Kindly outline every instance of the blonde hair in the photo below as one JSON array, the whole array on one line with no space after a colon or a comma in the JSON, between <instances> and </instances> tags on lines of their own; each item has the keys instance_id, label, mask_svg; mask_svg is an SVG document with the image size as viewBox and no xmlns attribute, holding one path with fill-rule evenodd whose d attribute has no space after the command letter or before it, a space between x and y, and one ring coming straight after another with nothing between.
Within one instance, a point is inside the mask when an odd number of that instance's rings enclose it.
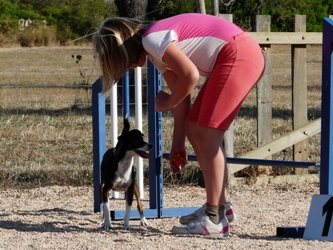
<instances>
[{"instance_id":1,"label":"blonde hair","mask_svg":"<svg viewBox=\"0 0 333 250\"><path fill-rule=\"evenodd\" d=\"M138 62L141 55L144 49L142 43L142 35L151 22L147 22L133 19L117 17L118 18L111 18L104 21L100 26L98 32L94 35L92 43L94 55L99 62L103 78L103 92L108 91L111 87L114 84L125 74L129 67L131 65Z\"/></svg>"}]
</instances>

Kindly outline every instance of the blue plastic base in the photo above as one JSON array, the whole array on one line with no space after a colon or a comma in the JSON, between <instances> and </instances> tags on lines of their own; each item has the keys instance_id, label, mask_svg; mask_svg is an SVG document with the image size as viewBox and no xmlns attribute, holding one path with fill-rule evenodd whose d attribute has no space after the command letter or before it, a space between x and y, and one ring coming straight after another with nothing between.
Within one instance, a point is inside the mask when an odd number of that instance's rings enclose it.
<instances>
[{"instance_id":1,"label":"blue plastic base","mask_svg":"<svg viewBox=\"0 0 333 250\"><path fill-rule=\"evenodd\" d=\"M186 215L191 213L198 209L200 207L184 207L182 208L163 208L161 214L161 218L174 217ZM125 210L119 210L115 211L111 211L111 219L114 220L121 220L124 218L125 214ZM144 214L147 219L150 218L158 218L158 216L157 209L144 209ZM130 219L141 219L137 210L131 210Z\"/></svg>"},{"instance_id":2,"label":"blue plastic base","mask_svg":"<svg viewBox=\"0 0 333 250\"><path fill-rule=\"evenodd\" d=\"M303 238L304 230L305 232L305 227L277 227L277 235L278 237L291 238Z\"/></svg>"}]
</instances>

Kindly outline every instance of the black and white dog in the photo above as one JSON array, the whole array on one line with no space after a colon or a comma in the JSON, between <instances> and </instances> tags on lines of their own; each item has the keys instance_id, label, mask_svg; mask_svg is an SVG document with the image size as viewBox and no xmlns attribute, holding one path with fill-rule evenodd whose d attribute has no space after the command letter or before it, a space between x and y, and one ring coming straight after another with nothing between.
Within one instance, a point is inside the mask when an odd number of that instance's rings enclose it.
<instances>
[{"instance_id":1,"label":"black and white dog","mask_svg":"<svg viewBox=\"0 0 333 250\"><path fill-rule=\"evenodd\" d=\"M133 168L133 160L134 156L139 156L143 158L149 158L147 151L151 150L153 146L143 140L143 135L139 130L135 129L130 131L130 125L128 119L124 118L124 127L122 133L118 138L117 147L107 150L103 157L101 168L101 174L100 197L103 203L104 217L102 224L105 230L109 230L111 226L111 222L109 204L109 190L120 191L126 191L126 211L124 219L123 229L130 229L129 223L130 217L130 213L133 200L133 194L135 195L137 202L137 206L140 216L140 226L147 226L148 224L144 215L140 200L140 194L135 182L135 172Z\"/></svg>"}]
</instances>

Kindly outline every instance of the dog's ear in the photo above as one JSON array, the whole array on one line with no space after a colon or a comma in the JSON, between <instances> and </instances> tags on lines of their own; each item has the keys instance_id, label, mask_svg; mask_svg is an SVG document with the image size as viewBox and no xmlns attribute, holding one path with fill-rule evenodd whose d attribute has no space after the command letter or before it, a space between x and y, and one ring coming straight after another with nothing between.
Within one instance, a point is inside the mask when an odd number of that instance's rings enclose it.
<instances>
[{"instance_id":1,"label":"dog's ear","mask_svg":"<svg viewBox=\"0 0 333 250\"><path fill-rule=\"evenodd\" d=\"M126 115L124 119L124 125L122 133L122 135L127 134L125 133L129 132L130 128L130 125L128 115Z\"/></svg>"}]
</instances>

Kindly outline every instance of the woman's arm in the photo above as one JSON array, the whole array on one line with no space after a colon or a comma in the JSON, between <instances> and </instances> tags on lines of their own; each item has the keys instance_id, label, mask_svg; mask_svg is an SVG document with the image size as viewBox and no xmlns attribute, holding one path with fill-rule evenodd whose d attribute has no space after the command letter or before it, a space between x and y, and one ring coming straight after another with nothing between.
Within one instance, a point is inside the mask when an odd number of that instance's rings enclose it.
<instances>
[{"instance_id":1,"label":"woman's arm","mask_svg":"<svg viewBox=\"0 0 333 250\"><path fill-rule=\"evenodd\" d=\"M163 111L167 111L172 110L186 98L190 93L193 89L197 82L199 78L199 73L197 68L187 56L172 42L167 48L164 53L163 58L163 62L168 65L171 70L176 76L171 80L170 78L168 85L171 84L169 87L172 93L170 95L162 91L156 96L155 101L155 108L156 112Z\"/></svg>"},{"instance_id":2,"label":"woman's arm","mask_svg":"<svg viewBox=\"0 0 333 250\"><path fill-rule=\"evenodd\" d=\"M180 167L187 165L187 155L185 145L186 134L185 133L185 120L190 108L190 93L198 81L199 75L197 68L175 44L171 43L167 48L162 59L172 71L166 71L163 75L163 77L166 81L171 92L171 94L161 91L155 98L156 111L164 111L173 110L174 114L174 126L172 146L170 154L170 164L173 172L180 172ZM177 166L173 161L174 154L180 154L183 160L180 165Z\"/></svg>"},{"instance_id":3,"label":"woman's arm","mask_svg":"<svg viewBox=\"0 0 333 250\"><path fill-rule=\"evenodd\" d=\"M188 113L190 109L190 94L173 109L174 119L174 124L172 144L169 160L171 168L174 173L179 173L182 167L184 167L187 163L187 154L185 146L186 135L185 128L185 120ZM169 88L172 92L175 87L177 80L177 75L170 71L166 71L163 75L164 80L166 81ZM173 162L174 157L176 154L180 154L183 160L182 159L181 165L178 165Z\"/></svg>"},{"instance_id":4,"label":"woman's arm","mask_svg":"<svg viewBox=\"0 0 333 250\"><path fill-rule=\"evenodd\" d=\"M174 117L174 134L173 138L177 138L178 143L176 144L180 145L184 145L186 136L185 134L185 130L184 126L186 117L190 109L190 95L188 95L173 109ZM175 89L177 80L177 75L175 74L171 71L166 71L163 75L163 77L167 83L168 86L172 93L174 89ZM173 146L175 142L173 140Z\"/></svg>"}]
</instances>

